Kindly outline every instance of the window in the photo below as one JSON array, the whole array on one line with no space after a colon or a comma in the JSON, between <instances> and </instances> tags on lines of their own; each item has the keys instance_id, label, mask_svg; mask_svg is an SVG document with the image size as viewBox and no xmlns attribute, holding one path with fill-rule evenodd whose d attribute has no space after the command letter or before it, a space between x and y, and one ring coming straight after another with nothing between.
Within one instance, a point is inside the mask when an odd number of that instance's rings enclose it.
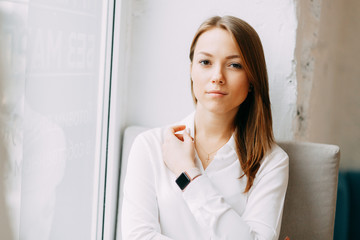
<instances>
[{"instance_id":1,"label":"window","mask_svg":"<svg viewBox=\"0 0 360 240\"><path fill-rule=\"evenodd\" d=\"M0 231L5 239L12 234L14 239L102 239L106 172L110 83L113 5L112 1L91 0L87 1L79 0L66 1L62 0L29 0L7 1L1 0L0 5L0 69L0 150L1 162L0 175L2 179L0 187L0 210L7 225L1 224Z\"/></svg>"}]
</instances>

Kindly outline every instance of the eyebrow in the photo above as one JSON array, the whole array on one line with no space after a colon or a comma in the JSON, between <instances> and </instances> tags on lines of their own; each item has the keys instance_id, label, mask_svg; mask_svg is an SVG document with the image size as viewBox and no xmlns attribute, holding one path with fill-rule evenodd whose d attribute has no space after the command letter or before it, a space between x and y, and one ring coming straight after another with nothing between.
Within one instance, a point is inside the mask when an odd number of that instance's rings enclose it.
<instances>
[{"instance_id":1,"label":"eyebrow","mask_svg":"<svg viewBox=\"0 0 360 240\"><path fill-rule=\"evenodd\" d=\"M241 58L241 56L236 54L228 56L225 58L228 59ZM202 54L206 56L212 57L213 55L209 53L202 51L197 54Z\"/></svg>"}]
</instances>

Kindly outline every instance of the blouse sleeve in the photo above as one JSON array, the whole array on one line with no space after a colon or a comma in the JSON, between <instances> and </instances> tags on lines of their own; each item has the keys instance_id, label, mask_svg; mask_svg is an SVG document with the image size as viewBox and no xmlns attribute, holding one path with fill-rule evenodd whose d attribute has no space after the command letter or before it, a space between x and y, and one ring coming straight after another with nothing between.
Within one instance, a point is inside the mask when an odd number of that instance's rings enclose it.
<instances>
[{"instance_id":1,"label":"blouse sleeve","mask_svg":"<svg viewBox=\"0 0 360 240\"><path fill-rule=\"evenodd\" d=\"M211 180L205 175L203 175L194 180L184 191L183 196L195 218L200 225L207 227L211 235L211 239L242 239L247 240L260 239L269 240L278 239L280 230L283 207L288 180L288 156L283 152L276 156L268 156L265 160L260 168L253 185L248 194L248 198L245 210L241 216L224 199L224 198L212 184Z\"/></svg>"},{"instance_id":2,"label":"blouse sleeve","mask_svg":"<svg viewBox=\"0 0 360 240\"><path fill-rule=\"evenodd\" d=\"M124 240L130 239L132 240L141 239L172 240L169 238L160 234L161 231L159 222L158 209L154 182L155 180L153 167L149 158L150 152L147 145L140 134L135 140L130 151L124 186L124 193L123 198L121 223L122 225L122 236Z\"/></svg>"}]
</instances>

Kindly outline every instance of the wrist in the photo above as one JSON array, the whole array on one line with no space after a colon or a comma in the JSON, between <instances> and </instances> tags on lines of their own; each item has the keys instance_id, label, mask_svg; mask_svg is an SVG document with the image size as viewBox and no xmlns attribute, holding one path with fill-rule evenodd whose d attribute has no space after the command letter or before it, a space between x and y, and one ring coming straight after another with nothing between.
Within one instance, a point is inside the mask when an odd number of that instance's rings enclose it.
<instances>
[{"instance_id":1,"label":"wrist","mask_svg":"<svg viewBox=\"0 0 360 240\"><path fill-rule=\"evenodd\" d=\"M200 170L198 169L200 168L192 167L194 168L190 168L183 172L177 177L176 182L179 187L183 192L187 186L195 179L201 175L202 175Z\"/></svg>"}]
</instances>

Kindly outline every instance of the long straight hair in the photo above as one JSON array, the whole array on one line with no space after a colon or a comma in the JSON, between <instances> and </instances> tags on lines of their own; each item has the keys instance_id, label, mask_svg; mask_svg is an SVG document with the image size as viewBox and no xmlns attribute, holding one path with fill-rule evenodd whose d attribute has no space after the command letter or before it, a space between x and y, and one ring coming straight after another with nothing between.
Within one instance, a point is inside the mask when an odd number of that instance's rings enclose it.
<instances>
[{"instance_id":1,"label":"long straight hair","mask_svg":"<svg viewBox=\"0 0 360 240\"><path fill-rule=\"evenodd\" d=\"M240 55L251 89L246 99L240 106L234 120L235 130L235 138L237 154L244 174L240 178L246 175L247 179L247 183L244 193L248 192L252 186L261 161L265 154L271 147L274 141L272 125L272 118L269 94L268 78L263 48L259 37L255 30L246 22L238 18L231 16L225 16L223 17L215 16L208 19L201 24L193 39L190 49L189 59L193 62L194 53L197 42L202 33L214 28L219 28L227 30L233 37L240 49ZM197 101L193 91L193 84L191 80L191 88L193 99L196 105Z\"/></svg>"}]
</instances>

